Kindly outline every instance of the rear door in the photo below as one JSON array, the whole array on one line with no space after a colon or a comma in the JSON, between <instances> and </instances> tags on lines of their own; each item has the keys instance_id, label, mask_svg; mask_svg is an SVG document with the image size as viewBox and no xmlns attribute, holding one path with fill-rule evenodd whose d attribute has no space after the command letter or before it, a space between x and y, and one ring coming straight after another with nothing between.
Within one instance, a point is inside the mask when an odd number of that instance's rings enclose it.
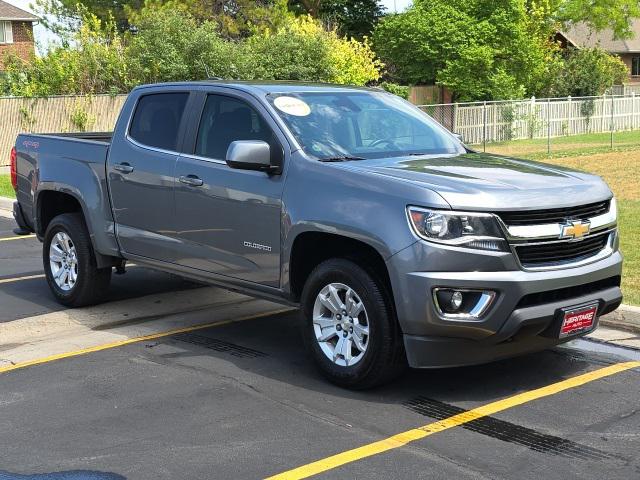
<instances>
[{"instance_id":1,"label":"rear door","mask_svg":"<svg viewBox=\"0 0 640 480\"><path fill-rule=\"evenodd\" d=\"M140 95L126 126L115 134L107 164L110 191L118 238L122 250L127 253L165 261L173 261L175 257L175 242L173 238L174 202L174 170L184 135L185 118L190 95L188 91L173 91L162 88L163 90Z\"/></svg>"},{"instance_id":2,"label":"rear door","mask_svg":"<svg viewBox=\"0 0 640 480\"><path fill-rule=\"evenodd\" d=\"M280 252L281 199L283 188L283 175L271 175L261 172L231 169L225 162L226 151L230 143L236 140L263 140L271 144L272 162L282 164L284 139L269 123L267 113L259 103L252 99L239 94L210 92L202 95L203 106L199 124L194 130L191 147L184 147L191 152L181 155L176 166L176 225L180 251L177 262L182 265L213 273L271 286L278 287L280 278Z\"/></svg>"}]
</instances>

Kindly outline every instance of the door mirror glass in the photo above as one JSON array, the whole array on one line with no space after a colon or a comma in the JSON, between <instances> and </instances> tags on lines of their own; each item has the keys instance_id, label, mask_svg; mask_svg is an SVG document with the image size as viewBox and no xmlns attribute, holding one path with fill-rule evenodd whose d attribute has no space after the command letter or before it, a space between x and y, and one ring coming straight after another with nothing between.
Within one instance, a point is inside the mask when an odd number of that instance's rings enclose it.
<instances>
[{"instance_id":1,"label":"door mirror glass","mask_svg":"<svg viewBox=\"0 0 640 480\"><path fill-rule=\"evenodd\" d=\"M226 154L226 163L232 168L248 170L254 170L271 172L279 167L271 166L271 156L270 147L267 142L260 140L238 140L230 143L229 147Z\"/></svg>"}]
</instances>

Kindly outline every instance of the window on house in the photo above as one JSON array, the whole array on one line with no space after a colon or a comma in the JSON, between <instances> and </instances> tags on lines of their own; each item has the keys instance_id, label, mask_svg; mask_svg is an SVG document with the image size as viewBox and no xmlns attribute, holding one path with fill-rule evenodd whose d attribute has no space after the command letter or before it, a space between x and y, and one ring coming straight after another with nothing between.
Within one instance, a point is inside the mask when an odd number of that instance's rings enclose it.
<instances>
[{"instance_id":1,"label":"window on house","mask_svg":"<svg viewBox=\"0 0 640 480\"><path fill-rule=\"evenodd\" d=\"M8 21L0 22L0 44L13 43L12 22Z\"/></svg>"},{"instance_id":2,"label":"window on house","mask_svg":"<svg viewBox=\"0 0 640 480\"><path fill-rule=\"evenodd\" d=\"M633 57L632 58L632 67L631 72L632 76L640 76L640 56L635 56Z\"/></svg>"}]
</instances>

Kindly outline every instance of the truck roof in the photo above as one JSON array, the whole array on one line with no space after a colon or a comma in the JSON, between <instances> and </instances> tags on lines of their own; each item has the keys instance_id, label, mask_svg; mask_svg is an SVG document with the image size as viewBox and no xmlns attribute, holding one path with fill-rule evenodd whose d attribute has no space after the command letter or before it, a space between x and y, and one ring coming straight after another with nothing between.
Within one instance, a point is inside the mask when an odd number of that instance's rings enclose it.
<instances>
[{"instance_id":1,"label":"truck roof","mask_svg":"<svg viewBox=\"0 0 640 480\"><path fill-rule=\"evenodd\" d=\"M166 86L200 86L204 85L213 86L223 86L253 93L263 94L280 93L299 92L344 91L381 91L375 88L324 83L303 82L289 81L250 81L228 80L204 80L202 81L170 82L141 85L135 88L137 89Z\"/></svg>"}]
</instances>

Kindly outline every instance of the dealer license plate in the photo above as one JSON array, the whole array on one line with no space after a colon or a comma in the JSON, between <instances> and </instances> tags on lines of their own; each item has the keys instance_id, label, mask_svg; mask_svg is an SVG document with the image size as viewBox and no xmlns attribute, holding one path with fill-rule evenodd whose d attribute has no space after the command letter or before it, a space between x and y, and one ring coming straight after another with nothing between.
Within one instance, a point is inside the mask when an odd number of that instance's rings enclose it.
<instances>
[{"instance_id":1,"label":"dealer license plate","mask_svg":"<svg viewBox=\"0 0 640 480\"><path fill-rule=\"evenodd\" d=\"M577 334L592 329L596 320L598 308L598 304L572 308L564 310L564 316L559 335L561 338L564 337Z\"/></svg>"}]
</instances>

